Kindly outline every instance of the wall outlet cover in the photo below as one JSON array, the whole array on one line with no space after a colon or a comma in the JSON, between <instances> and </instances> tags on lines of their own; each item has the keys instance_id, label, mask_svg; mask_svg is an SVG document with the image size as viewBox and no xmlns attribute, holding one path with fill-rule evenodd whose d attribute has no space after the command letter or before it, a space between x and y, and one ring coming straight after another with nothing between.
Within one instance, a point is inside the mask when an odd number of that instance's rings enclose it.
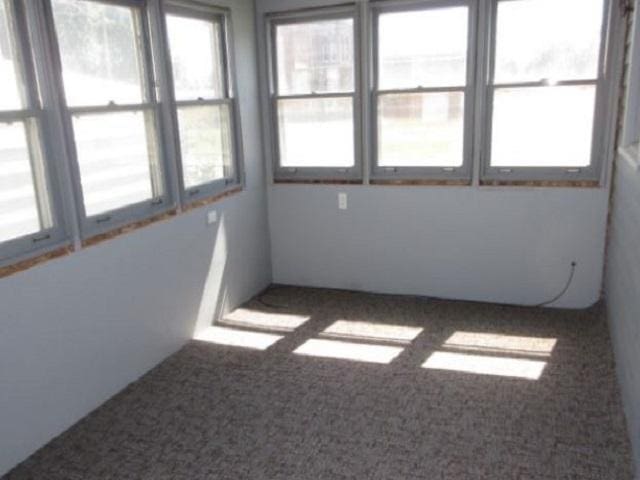
<instances>
[{"instance_id":1,"label":"wall outlet cover","mask_svg":"<svg viewBox=\"0 0 640 480\"><path fill-rule=\"evenodd\" d=\"M338 196L338 201L339 209L342 210L347 210L348 206L347 198L347 194L345 193L339 193Z\"/></svg>"}]
</instances>

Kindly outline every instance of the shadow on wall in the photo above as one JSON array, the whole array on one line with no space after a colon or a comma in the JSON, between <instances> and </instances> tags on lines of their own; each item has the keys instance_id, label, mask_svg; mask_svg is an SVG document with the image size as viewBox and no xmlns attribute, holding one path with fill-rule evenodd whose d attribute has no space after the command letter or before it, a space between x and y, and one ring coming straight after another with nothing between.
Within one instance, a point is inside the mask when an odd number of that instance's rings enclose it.
<instances>
[{"instance_id":1,"label":"shadow on wall","mask_svg":"<svg viewBox=\"0 0 640 480\"><path fill-rule=\"evenodd\" d=\"M225 313L225 309L228 301L228 288L227 284L229 252L227 231L225 223L225 216L222 212L216 225L216 230L214 234L215 239L211 256L211 260L205 278L194 328L193 335L197 336L199 332L209 327L219 318Z\"/></svg>"}]
</instances>

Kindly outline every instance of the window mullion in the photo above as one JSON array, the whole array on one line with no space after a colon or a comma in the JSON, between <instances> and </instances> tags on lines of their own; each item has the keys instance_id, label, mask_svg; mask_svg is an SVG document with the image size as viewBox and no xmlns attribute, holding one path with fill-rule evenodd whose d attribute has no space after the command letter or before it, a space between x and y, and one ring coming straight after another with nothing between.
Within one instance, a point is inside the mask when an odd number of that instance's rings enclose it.
<instances>
[{"instance_id":1,"label":"window mullion","mask_svg":"<svg viewBox=\"0 0 640 480\"><path fill-rule=\"evenodd\" d=\"M224 97L227 98L231 98L233 93L231 86L231 80L228 69L229 61L228 55L227 34L226 29L227 31L226 20L215 20L219 27L218 32L221 54L222 56L221 61L223 85Z\"/></svg>"}]
</instances>

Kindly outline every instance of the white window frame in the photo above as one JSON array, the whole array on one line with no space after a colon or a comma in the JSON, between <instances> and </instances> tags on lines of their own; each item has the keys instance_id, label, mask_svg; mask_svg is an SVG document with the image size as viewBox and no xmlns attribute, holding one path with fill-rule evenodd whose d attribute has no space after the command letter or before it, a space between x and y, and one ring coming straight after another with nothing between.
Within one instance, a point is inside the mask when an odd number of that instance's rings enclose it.
<instances>
[{"instance_id":1,"label":"white window frame","mask_svg":"<svg viewBox=\"0 0 640 480\"><path fill-rule=\"evenodd\" d=\"M486 67L487 73L482 77L487 79L480 87L484 93L484 115L479 127L482 141L481 158L481 181L600 181L607 156L607 133L610 114L609 93L616 77L609 52L616 26L613 4L617 0L603 0L603 16L597 78L593 80L554 81L554 86L573 85L596 85L596 93L590 164L586 167L573 168L565 167L491 167L491 148L494 92L499 88L523 88L549 86L544 80L535 82L519 82L499 84L494 83L495 70L496 34L498 3L520 0L485 0L484 20L480 22L481 26L481 35L485 36L484 42L478 43L487 46L483 56L487 61Z\"/></svg>"},{"instance_id":2,"label":"white window frame","mask_svg":"<svg viewBox=\"0 0 640 480\"><path fill-rule=\"evenodd\" d=\"M52 0L2 0L11 6L10 19L14 25L18 73L21 78L27 103L21 110L0 111L0 124L31 119L37 124L40 152L37 168L33 168L39 209L46 196L51 227L33 234L0 243L0 267L16 263L62 247L81 248L84 240L142 221L188 206L194 202L214 200L220 194L244 188L245 180L240 112L236 80L234 46L230 8L219 7L206 0L83 0L109 5L117 5L134 9L141 39L136 47L142 68L143 98L142 103L127 105L112 104L91 106L69 107L65 99L61 57L55 25ZM214 102L229 104L231 119L233 174L223 180L186 190L182 186L176 104L173 94L172 73L165 27L164 5L182 10L189 16L201 16L221 22L225 73L226 98ZM155 148L158 153L156 171L150 174L162 193L155 198L89 217L85 212L72 120L74 114L108 114L114 112L142 112L148 112L153 116Z\"/></svg>"},{"instance_id":3,"label":"white window frame","mask_svg":"<svg viewBox=\"0 0 640 480\"><path fill-rule=\"evenodd\" d=\"M188 205L223 193L227 190L244 185L243 155L242 138L239 105L236 93L237 89L231 13L230 9L202 2L172 0L162 2L160 14L161 45L158 57L162 58L162 74L166 79L161 94L167 101L169 108L164 111L166 125L170 125L170 130L165 133L172 138L176 161L176 169L179 185L179 194L182 205ZM167 14L219 23L220 29L220 43L223 56L222 64L223 76L223 99L176 100L166 19ZM193 106L216 106L219 105L228 105L230 114L230 125L232 141L231 150L232 163L231 174L222 179L218 179L204 184L186 188L183 173L178 120L178 108Z\"/></svg>"},{"instance_id":4,"label":"white window frame","mask_svg":"<svg viewBox=\"0 0 640 480\"><path fill-rule=\"evenodd\" d=\"M419 1L384 1L371 3L371 47L372 81L370 134L372 156L370 176L372 180L413 180L417 179L434 180L471 180L473 167L473 149L476 97L476 57L474 45L477 35L478 2L470 0L421 0ZM468 24L466 85L457 87L424 87L384 90L379 89L379 19L381 15L387 13L434 10L453 7L467 7L469 12ZM444 92L464 92L463 147L463 164L459 167L432 166L416 167L387 167L379 165L378 101L381 96L392 94L425 93L441 93Z\"/></svg>"},{"instance_id":5,"label":"white window frame","mask_svg":"<svg viewBox=\"0 0 640 480\"><path fill-rule=\"evenodd\" d=\"M77 211L79 218L81 238L87 239L125 225L157 216L176 206L176 201L172 196L171 181L168 164L170 160L166 154L162 137L165 131L161 121L160 104L157 97L156 80L152 53L148 4L147 0L83 0L109 5L116 5L130 8L137 11L141 40L140 50L136 52L140 56L142 68L141 74L144 87L143 92L145 97L142 103L122 105L114 104L94 106L69 107L66 102L62 72L62 64L54 20L51 0L45 0L45 19L47 23L49 35L50 53L54 63L55 83L58 90L59 103L65 135ZM152 114L154 119L156 148L158 153L158 171L151 171L151 179L155 187L161 187L161 194L151 199L93 216L87 216L84 204L78 158L74 136L73 116L77 114L108 114L118 112L146 112Z\"/></svg>"},{"instance_id":6,"label":"white window frame","mask_svg":"<svg viewBox=\"0 0 640 480\"><path fill-rule=\"evenodd\" d=\"M628 69L626 83L626 95L625 99L622 137L620 138L619 152L623 159L627 161L633 169L640 172L640 8L636 3L634 7L627 6L627 8L633 8L633 16L630 34L629 33L630 48L628 55Z\"/></svg>"},{"instance_id":7,"label":"white window frame","mask_svg":"<svg viewBox=\"0 0 640 480\"><path fill-rule=\"evenodd\" d=\"M319 180L356 181L362 178L363 157L361 140L363 131L361 85L362 74L361 63L361 22L358 9L354 6L346 7L326 7L294 12L270 13L266 15L265 31L267 32L267 58L269 101L269 114L273 164L274 181L307 180ZM340 19L349 18L353 20L354 35L353 39L354 57L354 82L353 91L347 92L318 93L283 95L278 94L276 30L278 26L282 25ZM280 165L280 148L278 118L278 104L279 100L298 99L320 99L323 98L351 98L353 103L354 164L349 167L284 167Z\"/></svg>"},{"instance_id":8,"label":"white window frame","mask_svg":"<svg viewBox=\"0 0 640 480\"><path fill-rule=\"evenodd\" d=\"M15 121L33 122L33 126L24 125L28 133L27 140L31 155L34 188L40 217L44 210L48 210L50 227L35 233L0 243L0 266L4 266L26 258L36 256L69 244L68 225L63 206L59 178L59 171L54 161L55 157L52 141L54 136L52 123L45 110L43 97L47 95L47 81L42 75L42 71L36 60L43 55L41 43L31 35L33 31L33 12L29 11L30 4L25 4L23 0L7 0L6 4L9 8L8 16L14 30L15 54L18 58L17 74L22 81L26 103L24 109L9 111L0 111L0 123L11 123ZM33 150L37 148L41 158L34 165ZM40 137L35 141L34 136Z\"/></svg>"}]
</instances>

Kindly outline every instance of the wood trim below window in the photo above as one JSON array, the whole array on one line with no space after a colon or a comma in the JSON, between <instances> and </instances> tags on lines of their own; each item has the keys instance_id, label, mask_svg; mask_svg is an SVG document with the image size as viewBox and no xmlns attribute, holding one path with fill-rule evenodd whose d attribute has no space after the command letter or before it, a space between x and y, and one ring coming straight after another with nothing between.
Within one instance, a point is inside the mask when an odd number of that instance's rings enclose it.
<instances>
[{"instance_id":1,"label":"wood trim below window","mask_svg":"<svg viewBox=\"0 0 640 480\"><path fill-rule=\"evenodd\" d=\"M481 182L481 186L506 187L534 187L565 188L600 188L600 182L596 180L554 180L524 181L490 180L485 180Z\"/></svg>"},{"instance_id":2,"label":"wood trim below window","mask_svg":"<svg viewBox=\"0 0 640 480\"><path fill-rule=\"evenodd\" d=\"M8 266L0 267L0 278L4 278L29 269L36 266L43 264L51 260L66 256L74 252L74 248L71 246L66 246L54 250L50 252L17 262Z\"/></svg>"}]
</instances>

